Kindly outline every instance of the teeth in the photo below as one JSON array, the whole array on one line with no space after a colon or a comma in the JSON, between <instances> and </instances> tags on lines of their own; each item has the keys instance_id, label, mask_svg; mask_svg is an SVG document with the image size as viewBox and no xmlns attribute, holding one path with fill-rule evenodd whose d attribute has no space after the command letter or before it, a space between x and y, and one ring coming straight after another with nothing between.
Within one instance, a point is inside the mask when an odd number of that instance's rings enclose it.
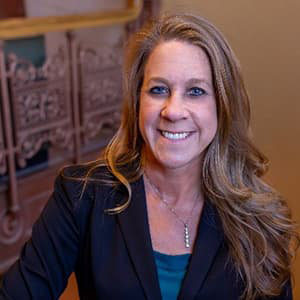
<instances>
[{"instance_id":1,"label":"teeth","mask_svg":"<svg viewBox=\"0 0 300 300\"><path fill-rule=\"evenodd\" d=\"M162 131L162 135L167 138L170 139L176 140L181 139L183 139L187 137L189 133L185 132L177 133L173 133L165 131Z\"/></svg>"}]
</instances>

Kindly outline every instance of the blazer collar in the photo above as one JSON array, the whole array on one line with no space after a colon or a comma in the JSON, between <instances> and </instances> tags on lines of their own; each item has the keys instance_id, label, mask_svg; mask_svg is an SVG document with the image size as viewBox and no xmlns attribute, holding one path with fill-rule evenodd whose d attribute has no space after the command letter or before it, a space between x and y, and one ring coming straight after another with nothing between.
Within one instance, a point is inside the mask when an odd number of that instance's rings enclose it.
<instances>
[{"instance_id":1,"label":"blazer collar","mask_svg":"<svg viewBox=\"0 0 300 300\"><path fill-rule=\"evenodd\" d=\"M132 191L132 197L131 202L128 208L117 216L118 218L125 242L135 269L145 293L146 299L153 300L153 299L162 300L160 290L152 246L147 213L145 190L142 179L140 179L131 185Z\"/></svg>"},{"instance_id":2,"label":"blazer collar","mask_svg":"<svg viewBox=\"0 0 300 300\"><path fill-rule=\"evenodd\" d=\"M146 198L143 180L141 179L131 185L132 191L132 197L131 202L128 208L118 215L119 224L132 261L147 299L153 299L162 300L161 296L156 267L151 240L146 203ZM205 203L200 222L197 236L188 269L179 294L178 300L189 299L194 299L196 295L203 283L219 247L223 239L223 235L216 211L209 203Z\"/></svg>"},{"instance_id":3,"label":"blazer collar","mask_svg":"<svg viewBox=\"0 0 300 300\"><path fill-rule=\"evenodd\" d=\"M194 299L201 288L217 253L219 248L221 245L224 237L220 220L214 207L207 201L204 204L202 215L200 221L197 235L193 251L186 275L183 282L179 295L178 300Z\"/></svg>"}]
</instances>

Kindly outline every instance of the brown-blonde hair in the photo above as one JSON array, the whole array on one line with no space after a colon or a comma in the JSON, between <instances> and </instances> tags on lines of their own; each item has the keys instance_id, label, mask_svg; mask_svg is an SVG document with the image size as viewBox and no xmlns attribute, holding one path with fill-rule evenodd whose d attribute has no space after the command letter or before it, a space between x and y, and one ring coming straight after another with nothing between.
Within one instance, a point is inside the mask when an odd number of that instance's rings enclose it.
<instances>
[{"instance_id":1,"label":"brown-blonde hair","mask_svg":"<svg viewBox=\"0 0 300 300\"><path fill-rule=\"evenodd\" d=\"M242 298L249 300L261 296L274 296L279 294L284 284L291 276L291 265L299 240L290 212L285 201L269 186L260 178L267 171L267 159L252 143L249 130L250 114L249 101L242 77L238 61L223 35L207 20L193 15L182 14L164 16L148 24L131 38L127 48L124 70L124 105L121 126L107 147L103 159L97 161L89 171L89 175L100 165L105 164L113 175L116 182L125 185L128 191L128 198L123 205L111 210L110 213L119 213L128 206L131 196L130 183L140 177L143 172L142 146L143 142L138 126L139 108L139 96L148 57L158 44L170 40L183 41L197 46L204 50L210 61L217 104L218 120L217 134L205 153L202 171L202 183L206 197L216 208L221 219L230 254L230 258L235 264L237 272L245 283L245 289Z\"/></svg>"}]
</instances>

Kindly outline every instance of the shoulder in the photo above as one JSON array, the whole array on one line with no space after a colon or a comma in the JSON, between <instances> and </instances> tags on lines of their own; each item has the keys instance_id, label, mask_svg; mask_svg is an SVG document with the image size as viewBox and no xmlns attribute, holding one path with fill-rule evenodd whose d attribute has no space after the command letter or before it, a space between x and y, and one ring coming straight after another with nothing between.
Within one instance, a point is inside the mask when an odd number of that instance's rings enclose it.
<instances>
[{"instance_id":1,"label":"shoulder","mask_svg":"<svg viewBox=\"0 0 300 300\"><path fill-rule=\"evenodd\" d=\"M107 177L108 171L106 167L100 167L94 168L93 172L89 174L92 167L91 165L71 165L63 168L60 172L55 181L54 189L52 197L48 202L48 211L53 211L52 215L63 214L71 220L72 220L83 236L89 217L96 212L104 212L108 204L109 198L113 190L113 186L108 184L103 183L103 178Z\"/></svg>"},{"instance_id":2,"label":"shoulder","mask_svg":"<svg viewBox=\"0 0 300 300\"><path fill-rule=\"evenodd\" d=\"M62 197L66 201L70 202L70 206L71 205L75 211L81 206L87 204L92 200L94 200L96 193L100 193L103 194L104 190L111 189L113 185L107 184L107 179L112 177L109 171L106 166L99 166L92 164L72 165L66 166L62 168L57 177L55 182L54 191L54 196Z\"/></svg>"},{"instance_id":3,"label":"shoulder","mask_svg":"<svg viewBox=\"0 0 300 300\"><path fill-rule=\"evenodd\" d=\"M112 179L113 177L112 173L109 170L104 164L99 165L94 162L89 163L85 164L70 165L63 167L60 171L58 178L66 184L77 185L83 184L81 183L87 182L88 184L93 183L105 183L108 179Z\"/></svg>"},{"instance_id":4,"label":"shoulder","mask_svg":"<svg viewBox=\"0 0 300 300\"><path fill-rule=\"evenodd\" d=\"M60 174L62 177L67 179L73 181L83 180L87 178L92 179L99 179L99 180L103 179L108 176L112 176L110 171L109 170L106 165L94 162L89 162L91 163L69 165L64 167L60 170Z\"/></svg>"}]
</instances>

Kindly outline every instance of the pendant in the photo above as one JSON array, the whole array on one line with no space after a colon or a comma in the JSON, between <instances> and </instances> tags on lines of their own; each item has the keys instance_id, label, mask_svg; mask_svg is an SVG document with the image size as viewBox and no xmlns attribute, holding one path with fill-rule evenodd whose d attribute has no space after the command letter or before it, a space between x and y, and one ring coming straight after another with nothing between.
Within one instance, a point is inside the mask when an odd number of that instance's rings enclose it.
<instances>
[{"instance_id":1,"label":"pendant","mask_svg":"<svg viewBox=\"0 0 300 300\"><path fill-rule=\"evenodd\" d=\"M184 232L185 242L185 246L186 248L190 248L190 237L188 228L187 224L184 224Z\"/></svg>"}]
</instances>

